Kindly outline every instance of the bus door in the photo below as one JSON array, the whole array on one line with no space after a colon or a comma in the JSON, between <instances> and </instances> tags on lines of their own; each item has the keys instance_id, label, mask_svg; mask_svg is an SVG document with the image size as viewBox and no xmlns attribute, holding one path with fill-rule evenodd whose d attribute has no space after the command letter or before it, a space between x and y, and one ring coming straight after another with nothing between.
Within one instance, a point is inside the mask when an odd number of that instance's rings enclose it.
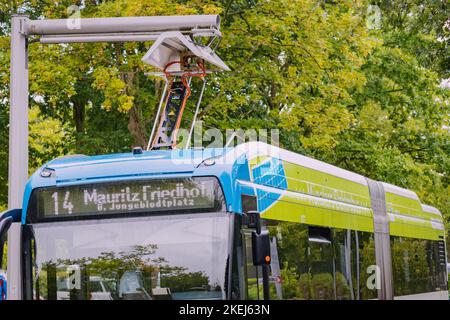
<instances>
[{"instance_id":1,"label":"bus door","mask_svg":"<svg viewBox=\"0 0 450 320\"><path fill-rule=\"evenodd\" d=\"M335 295L336 289L334 252L331 228L309 226L293 223L280 223L279 221L262 219L262 230L270 230L270 251L271 261L269 267L269 277L270 299L275 300L284 299L329 300L336 299ZM245 271L245 291L244 298L251 300L260 300L264 299L263 290L264 281L262 266L254 266L252 256L253 251L251 234L252 230L244 227L241 231L244 251Z\"/></svg>"},{"instance_id":2,"label":"bus door","mask_svg":"<svg viewBox=\"0 0 450 320\"><path fill-rule=\"evenodd\" d=\"M250 300L264 300L264 281L269 281L268 282L270 299L283 299L281 284L281 274L280 265L278 257L277 240L275 236L269 236L270 245L270 263L264 266L260 265L255 266L253 259L253 251L256 249L253 247L252 236L253 229L243 228L241 232L244 251L244 262L245 264L244 268L245 272L244 276L246 285L245 286L245 294L244 298ZM269 233L267 226L262 226L260 231ZM264 277L264 272L268 273L267 280ZM268 268L265 271L264 268Z\"/></svg>"},{"instance_id":3,"label":"bus door","mask_svg":"<svg viewBox=\"0 0 450 320\"><path fill-rule=\"evenodd\" d=\"M242 236L244 252L245 273L244 277L246 282L246 290L244 299L253 300L264 300L263 289L263 273L262 266L255 266L253 263L253 259L252 255L253 250L252 243L252 230L244 228L242 231Z\"/></svg>"}]
</instances>

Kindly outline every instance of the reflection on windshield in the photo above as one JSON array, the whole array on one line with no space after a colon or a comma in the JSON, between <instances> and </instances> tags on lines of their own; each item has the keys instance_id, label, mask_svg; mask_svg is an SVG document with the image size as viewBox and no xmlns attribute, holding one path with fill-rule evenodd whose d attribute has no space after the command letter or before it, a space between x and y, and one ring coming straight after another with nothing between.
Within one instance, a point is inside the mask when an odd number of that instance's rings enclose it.
<instances>
[{"instance_id":1,"label":"reflection on windshield","mask_svg":"<svg viewBox=\"0 0 450 320\"><path fill-rule=\"evenodd\" d=\"M225 299L224 285L228 253L229 229L229 215L222 213L190 214L137 218L83 221L77 222L34 224L36 247L36 265L34 287L35 299L82 300L117 300L186 299Z\"/></svg>"}]
</instances>

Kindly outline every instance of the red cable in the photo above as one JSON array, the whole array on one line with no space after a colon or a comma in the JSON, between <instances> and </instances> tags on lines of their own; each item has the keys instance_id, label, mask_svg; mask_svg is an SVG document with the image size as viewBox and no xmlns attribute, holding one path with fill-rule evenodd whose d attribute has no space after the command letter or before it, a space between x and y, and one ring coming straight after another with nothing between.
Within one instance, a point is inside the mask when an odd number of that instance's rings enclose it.
<instances>
[{"instance_id":1,"label":"red cable","mask_svg":"<svg viewBox=\"0 0 450 320\"><path fill-rule=\"evenodd\" d=\"M199 61L198 60L197 64L200 68L202 71L203 72L199 74L197 73L185 73L180 76L183 77L202 77L206 76L206 71L203 62ZM175 64L181 64L184 62L182 61L171 61L173 62L169 62L165 67L163 71L166 76L167 77L168 77L172 76L170 72L167 71L167 68Z\"/></svg>"},{"instance_id":2,"label":"red cable","mask_svg":"<svg viewBox=\"0 0 450 320\"><path fill-rule=\"evenodd\" d=\"M169 67L174 64L182 64L182 61L171 61L173 62L169 62L165 67L163 71L166 76L166 77L170 77L171 75L170 73L166 71L168 67Z\"/></svg>"},{"instance_id":3,"label":"red cable","mask_svg":"<svg viewBox=\"0 0 450 320\"><path fill-rule=\"evenodd\" d=\"M189 77L201 77L201 78L206 76L206 71L204 66L204 62L198 61L197 64L202 71L202 73L185 73L181 75L181 80L187 91L183 100L179 115L177 121L175 125L174 131L178 130L181 123L181 120L184 109L186 105L187 100L190 96L191 94L191 90L189 84L186 79ZM175 64L181 64L184 62L182 61L173 61L168 63L165 67L163 71L167 78L173 77L172 76L167 70L168 67ZM172 145L172 149L176 146L176 139L174 139L175 141ZM169 92L167 99L169 99L168 98L170 94ZM167 100L166 102L167 105Z\"/></svg>"}]
</instances>

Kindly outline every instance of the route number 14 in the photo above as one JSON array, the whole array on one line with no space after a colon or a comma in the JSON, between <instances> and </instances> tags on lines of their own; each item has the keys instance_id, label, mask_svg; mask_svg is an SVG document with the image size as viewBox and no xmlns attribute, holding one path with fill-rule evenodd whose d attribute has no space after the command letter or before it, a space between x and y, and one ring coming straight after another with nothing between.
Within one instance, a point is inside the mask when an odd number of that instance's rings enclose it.
<instances>
[{"instance_id":1,"label":"route number 14","mask_svg":"<svg viewBox=\"0 0 450 320\"><path fill-rule=\"evenodd\" d=\"M69 199L70 195L70 191L66 191L64 197L62 205L62 209L67 211L65 213L70 214L72 214L73 210L73 205L70 201ZM54 201L54 213L55 215L59 215L59 199L58 192L54 192L52 195L52 197ZM64 215L64 212L62 212L63 213Z\"/></svg>"}]
</instances>

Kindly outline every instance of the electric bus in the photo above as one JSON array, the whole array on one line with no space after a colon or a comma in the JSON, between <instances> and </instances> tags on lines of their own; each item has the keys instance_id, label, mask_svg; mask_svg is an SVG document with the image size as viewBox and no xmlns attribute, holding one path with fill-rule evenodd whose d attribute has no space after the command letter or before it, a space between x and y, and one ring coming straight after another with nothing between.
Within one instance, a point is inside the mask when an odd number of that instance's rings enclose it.
<instances>
[{"instance_id":1,"label":"electric bus","mask_svg":"<svg viewBox=\"0 0 450 320\"><path fill-rule=\"evenodd\" d=\"M63 300L106 299L110 300L207 299L299 299L355 300L362 299L448 299L446 250L443 218L438 209L421 203L416 193L387 183L376 181L317 160L260 142L250 142L227 148L216 148L144 151L136 149L129 153L94 156L75 155L59 158L47 163L31 176L24 192L22 208L4 212L0 218L1 266L8 273L8 299Z\"/></svg>"}]
</instances>

